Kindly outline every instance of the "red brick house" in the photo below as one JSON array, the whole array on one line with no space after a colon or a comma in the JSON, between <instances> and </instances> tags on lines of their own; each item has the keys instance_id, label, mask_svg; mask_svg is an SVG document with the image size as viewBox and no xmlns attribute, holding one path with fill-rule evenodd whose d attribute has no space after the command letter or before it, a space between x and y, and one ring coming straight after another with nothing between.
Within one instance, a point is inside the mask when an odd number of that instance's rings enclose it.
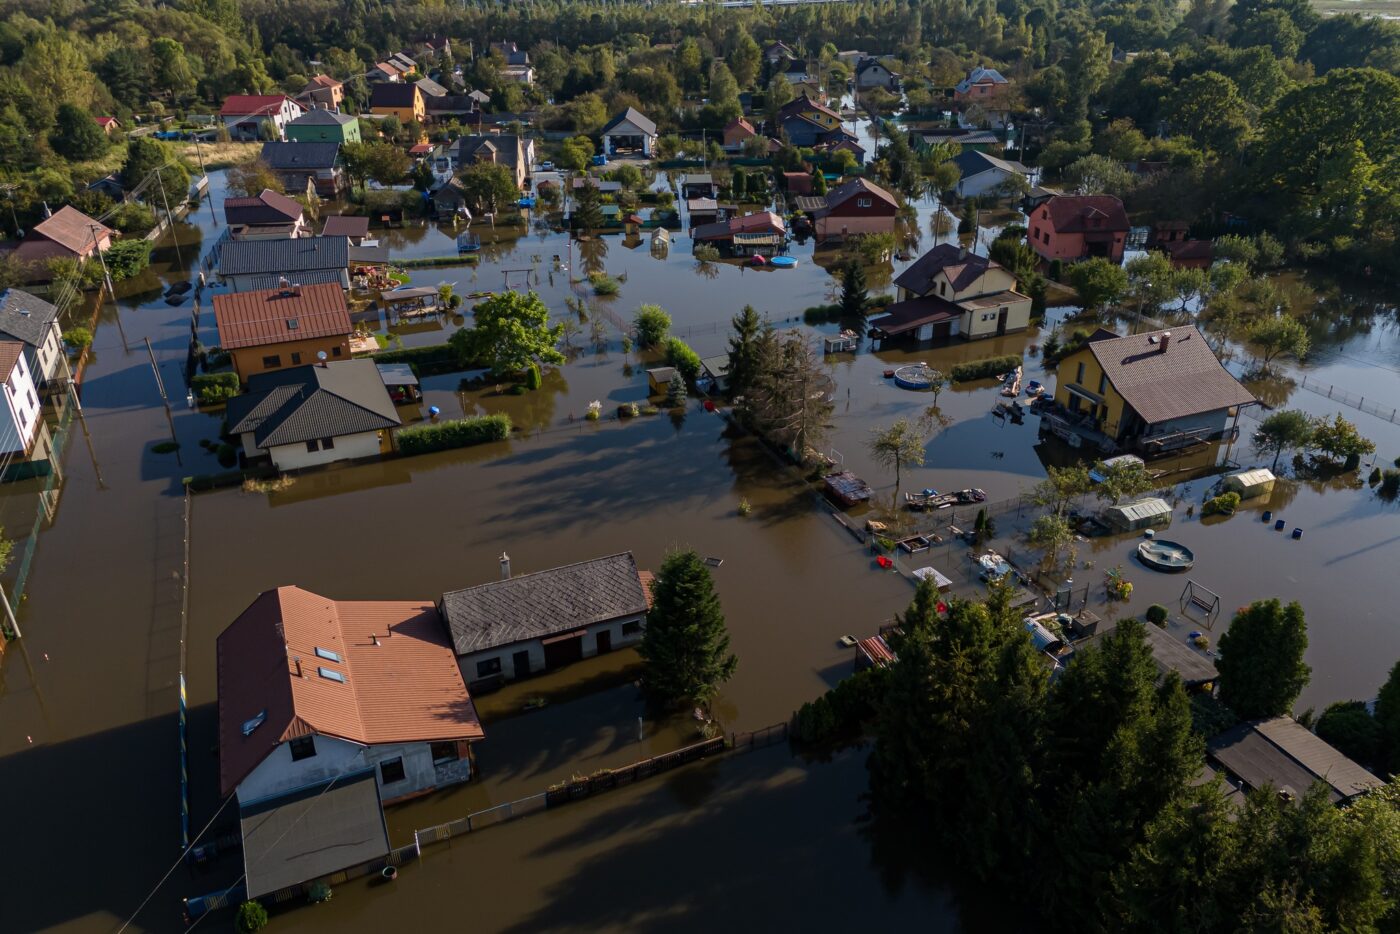
<instances>
[{"instance_id":1,"label":"red brick house","mask_svg":"<svg viewBox=\"0 0 1400 934\"><path fill-rule=\"evenodd\" d=\"M1093 257L1104 257L1115 263L1122 263L1126 239L1130 226L1124 207L1118 198L1106 195L1078 196L1059 195L1038 206L1030 216L1029 241L1036 253L1049 263L1057 260L1072 262Z\"/></svg>"},{"instance_id":2,"label":"red brick house","mask_svg":"<svg viewBox=\"0 0 1400 934\"><path fill-rule=\"evenodd\" d=\"M862 178L855 178L840 185L828 192L825 205L812 213L817 242L841 241L853 236L893 232L899 205L896 197L884 189Z\"/></svg>"}]
</instances>

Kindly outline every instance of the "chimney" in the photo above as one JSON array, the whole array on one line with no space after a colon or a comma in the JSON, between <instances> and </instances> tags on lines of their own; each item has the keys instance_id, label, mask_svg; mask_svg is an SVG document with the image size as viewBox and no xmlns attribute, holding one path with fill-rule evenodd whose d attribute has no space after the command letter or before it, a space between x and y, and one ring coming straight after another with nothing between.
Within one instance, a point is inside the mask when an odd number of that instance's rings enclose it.
<instances>
[{"instance_id":1,"label":"chimney","mask_svg":"<svg viewBox=\"0 0 1400 934\"><path fill-rule=\"evenodd\" d=\"M506 580L511 578L511 561L509 555L503 552L500 558L501 579Z\"/></svg>"},{"instance_id":2,"label":"chimney","mask_svg":"<svg viewBox=\"0 0 1400 934\"><path fill-rule=\"evenodd\" d=\"M296 283L292 285L292 294L296 296L300 297L302 293L302 287L300 283Z\"/></svg>"},{"instance_id":3,"label":"chimney","mask_svg":"<svg viewBox=\"0 0 1400 934\"><path fill-rule=\"evenodd\" d=\"M296 671L296 677L303 677L302 666L300 657L294 657L293 662L294 660Z\"/></svg>"},{"instance_id":4,"label":"chimney","mask_svg":"<svg viewBox=\"0 0 1400 934\"><path fill-rule=\"evenodd\" d=\"M1171 339L1171 331L1164 331L1160 336L1160 353L1166 353Z\"/></svg>"},{"instance_id":5,"label":"chimney","mask_svg":"<svg viewBox=\"0 0 1400 934\"><path fill-rule=\"evenodd\" d=\"M379 646L380 644L377 634L371 633L371 637L372 645Z\"/></svg>"},{"instance_id":6,"label":"chimney","mask_svg":"<svg viewBox=\"0 0 1400 934\"><path fill-rule=\"evenodd\" d=\"M967 251L965 247L959 247L958 257L959 261L965 260L967 255Z\"/></svg>"}]
</instances>

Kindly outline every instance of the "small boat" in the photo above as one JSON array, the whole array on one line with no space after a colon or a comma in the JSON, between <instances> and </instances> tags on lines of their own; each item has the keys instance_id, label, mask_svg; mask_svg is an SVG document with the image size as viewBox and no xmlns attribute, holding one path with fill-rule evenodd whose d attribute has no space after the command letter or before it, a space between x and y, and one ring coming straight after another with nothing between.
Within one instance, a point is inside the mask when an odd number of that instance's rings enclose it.
<instances>
[{"instance_id":1,"label":"small boat","mask_svg":"<svg viewBox=\"0 0 1400 934\"><path fill-rule=\"evenodd\" d=\"M1045 385L1036 380L1031 380L1027 382L1025 390L1027 395L1032 398L1036 398L1042 396L1046 391Z\"/></svg>"},{"instance_id":2,"label":"small boat","mask_svg":"<svg viewBox=\"0 0 1400 934\"><path fill-rule=\"evenodd\" d=\"M913 511L922 511L949 508L956 505L965 505L984 502L987 498L984 490L974 488L953 492L940 494L935 490L929 489L916 493L904 493L906 507Z\"/></svg>"}]
</instances>

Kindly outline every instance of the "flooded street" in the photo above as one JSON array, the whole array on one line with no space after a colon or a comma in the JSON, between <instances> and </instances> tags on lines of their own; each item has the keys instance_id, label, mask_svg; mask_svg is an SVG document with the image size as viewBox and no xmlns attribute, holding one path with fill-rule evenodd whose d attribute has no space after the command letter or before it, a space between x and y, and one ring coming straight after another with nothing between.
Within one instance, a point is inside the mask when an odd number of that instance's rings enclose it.
<instances>
[{"instance_id":1,"label":"flooded street","mask_svg":"<svg viewBox=\"0 0 1400 934\"><path fill-rule=\"evenodd\" d=\"M40 516L18 616L24 635L0 660L0 783L13 805L1 824L12 859L0 930L113 931L132 914L180 854L178 695L183 658L188 702L192 833L217 811L214 638L261 590L292 583L336 599L425 599L495 578L503 550L519 574L626 550L651 571L677 546L709 556L740 666L713 706L726 731L754 730L781 722L852 669L841 635L867 636L910 601L910 583L875 568L871 554L817 505L807 484L694 400L684 415L583 421L592 400L607 412L647 397L646 356L623 352L619 328L643 302L663 305L681 336L703 357L725 352L730 318L749 303L779 326L832 333L800 324L803 308L836 300L838 285L810 244L792 247L799 266L781 271L696 263L683 236L663 259L618 235L571 246L566 235L533 229L515 243L483 250L480 265L411 270L413 284L455 283L460 292L502 288L506 270L537 269L539 290L557 318L572 314L564 299L579 296L608 323L608 347L596 353L584 325L576 356L524 397L461 386L463 373L425 378L423 402L404 419L507 411L521 432L504 443L308 473L277 493L196 493L190 505L188 623L182 647L186 518L181 478L220 469L199 441L217 437L223 413L188 409L183 378L192 304L166 305L164 285L190 278L223 229L207 201L156 254L151 271L102 309L51 521L42 518L34 484L11 484L0 499L0 521L20 549ZM484 931L657 930L719 925L858 928L872 920L951 931L957 916L942 893L892 885L862 834L865 751L807 764L782 746L685 767L662 778L428 849L391 887L348 882L329 905L277 917L277 929L333 930L463 920ZM1372 695L1400 653L1390 581L1400 548L1400 506L1353 482L1286 481L1227 521L1198 517L1208 481L1170 475L1178 501L1169 534L1197 552L1192 578L1222 596L1214 643L1235 606L1269 596L1301 600L1309 615L1313 676L1298 709ZM478 698L487 738L477 745L477 781L388 811L392 843L406 844L416 829L539 792L555 781L669 751L697 738L693 721L651 722L635 687L636 653L625 650ZM875 465L866 447L871 429L903 416L933 420L924 466L905 470L901 489L983 487L993 502L1014 498L1071 454L1037 438L1035 416L1018 425L990 414L999 396L992 380L946 388L938 398L895 388L882 371L915 360L937 367L999 354L1027 354L1027 377L1044 380L1032 331L948 347L860 351L827 358L838 389L828 452L889 499L895 476ZM1366 293L1335 314L1307 363L1256 389L1271 405L1346 416L1377 444L1380 465L1400 455L1400 423L1327 398L1327 385L1382 406L1400 404L1400 329L1394 303ZM1177 608L1184 577L1153 573L1132 559L1135 536L1080 543L1076 586L1090 585L1099 607L1104 569L1121 564L1137 587L1114 614L1141 614L1153 601ZM179 898L217 889L236 856L206 876L178 866L132 928L180 932ZM448 255L452 232L408 227L384 233L395 257ZM585 261L625 280L617 298L592 297L551 259L581 269ZM440 343L456 328L451 319L405 329L405 346ZM1258 518L1264 508L1305 531L1297 541ZM1254 465L1247 443L1201 457ZM870 294L883 293L904 262L870 274ZM207 292L199 332L206 345L216 343ZM921 251L931 247L930 202L920 206ZM168 416L151 369L152 355L171 399ZM1018 520L1009 512L997 530L1011 544ZM966 548L940 553L968 574ZM206 930L232 929L225 914L203 922ZM222 203L222 172L211 176L214 204ZM153 453L174 432L179 452Z\"/></svg>"}]
</instances>

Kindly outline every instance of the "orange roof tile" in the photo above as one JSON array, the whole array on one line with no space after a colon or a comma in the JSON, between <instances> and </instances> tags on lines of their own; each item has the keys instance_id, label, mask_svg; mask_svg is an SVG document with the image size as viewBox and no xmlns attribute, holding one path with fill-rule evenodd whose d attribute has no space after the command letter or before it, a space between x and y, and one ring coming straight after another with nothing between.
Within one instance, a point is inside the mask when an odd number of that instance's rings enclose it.
<instances>
[{"instance_id":1,"label":"orange roof tile","mask_svg":"<svg viewBox=\"0 0 1400 934\"><path fill-rule=\"evenodd\" d=\"M283 289L268 289L214 296L213 303L220 344L226 350L351 334L353 329L343 291L338 283L321 283Z\"/></svg>"},{"instance_id":2,"label":"orange roof tile","mask_svg":"<svg viewBox=\"0 0 1400 934\"><path fill-rule=\"evenodd\" d=\"M435 605L416 601L334 601L291 585L262 593L219 637L217 650L221 787L227 795L280 743L312 732L367 745L391 743L481 739L484 734ZM261 715L263 719L245 735L244 727ZM344 681L324 676L323 671L340 675Z\"/></svg>"},{"instance_id":3,"label":"orange roof tile","mask_svg":"<svg viewBox=\"0 0 1400 934\"><path fill-rule=\"evenodd\" d=\"M97 242L112 235L112 230L72 206L66 205L49 217L34 226L30 233L61 245L71 252L81 255L91 252Z\"/></svg>"},{"instance_id":4,"label":"orange roof tile","mask_svg":"<svg viewBox=\"0 0 1400 934\"><path fill-rule=\"evenodd\" d=\"M18 361L22 358L25 345L18 341L0 341L0 381L7 380Z\"/></svg>"}]
</instances>

